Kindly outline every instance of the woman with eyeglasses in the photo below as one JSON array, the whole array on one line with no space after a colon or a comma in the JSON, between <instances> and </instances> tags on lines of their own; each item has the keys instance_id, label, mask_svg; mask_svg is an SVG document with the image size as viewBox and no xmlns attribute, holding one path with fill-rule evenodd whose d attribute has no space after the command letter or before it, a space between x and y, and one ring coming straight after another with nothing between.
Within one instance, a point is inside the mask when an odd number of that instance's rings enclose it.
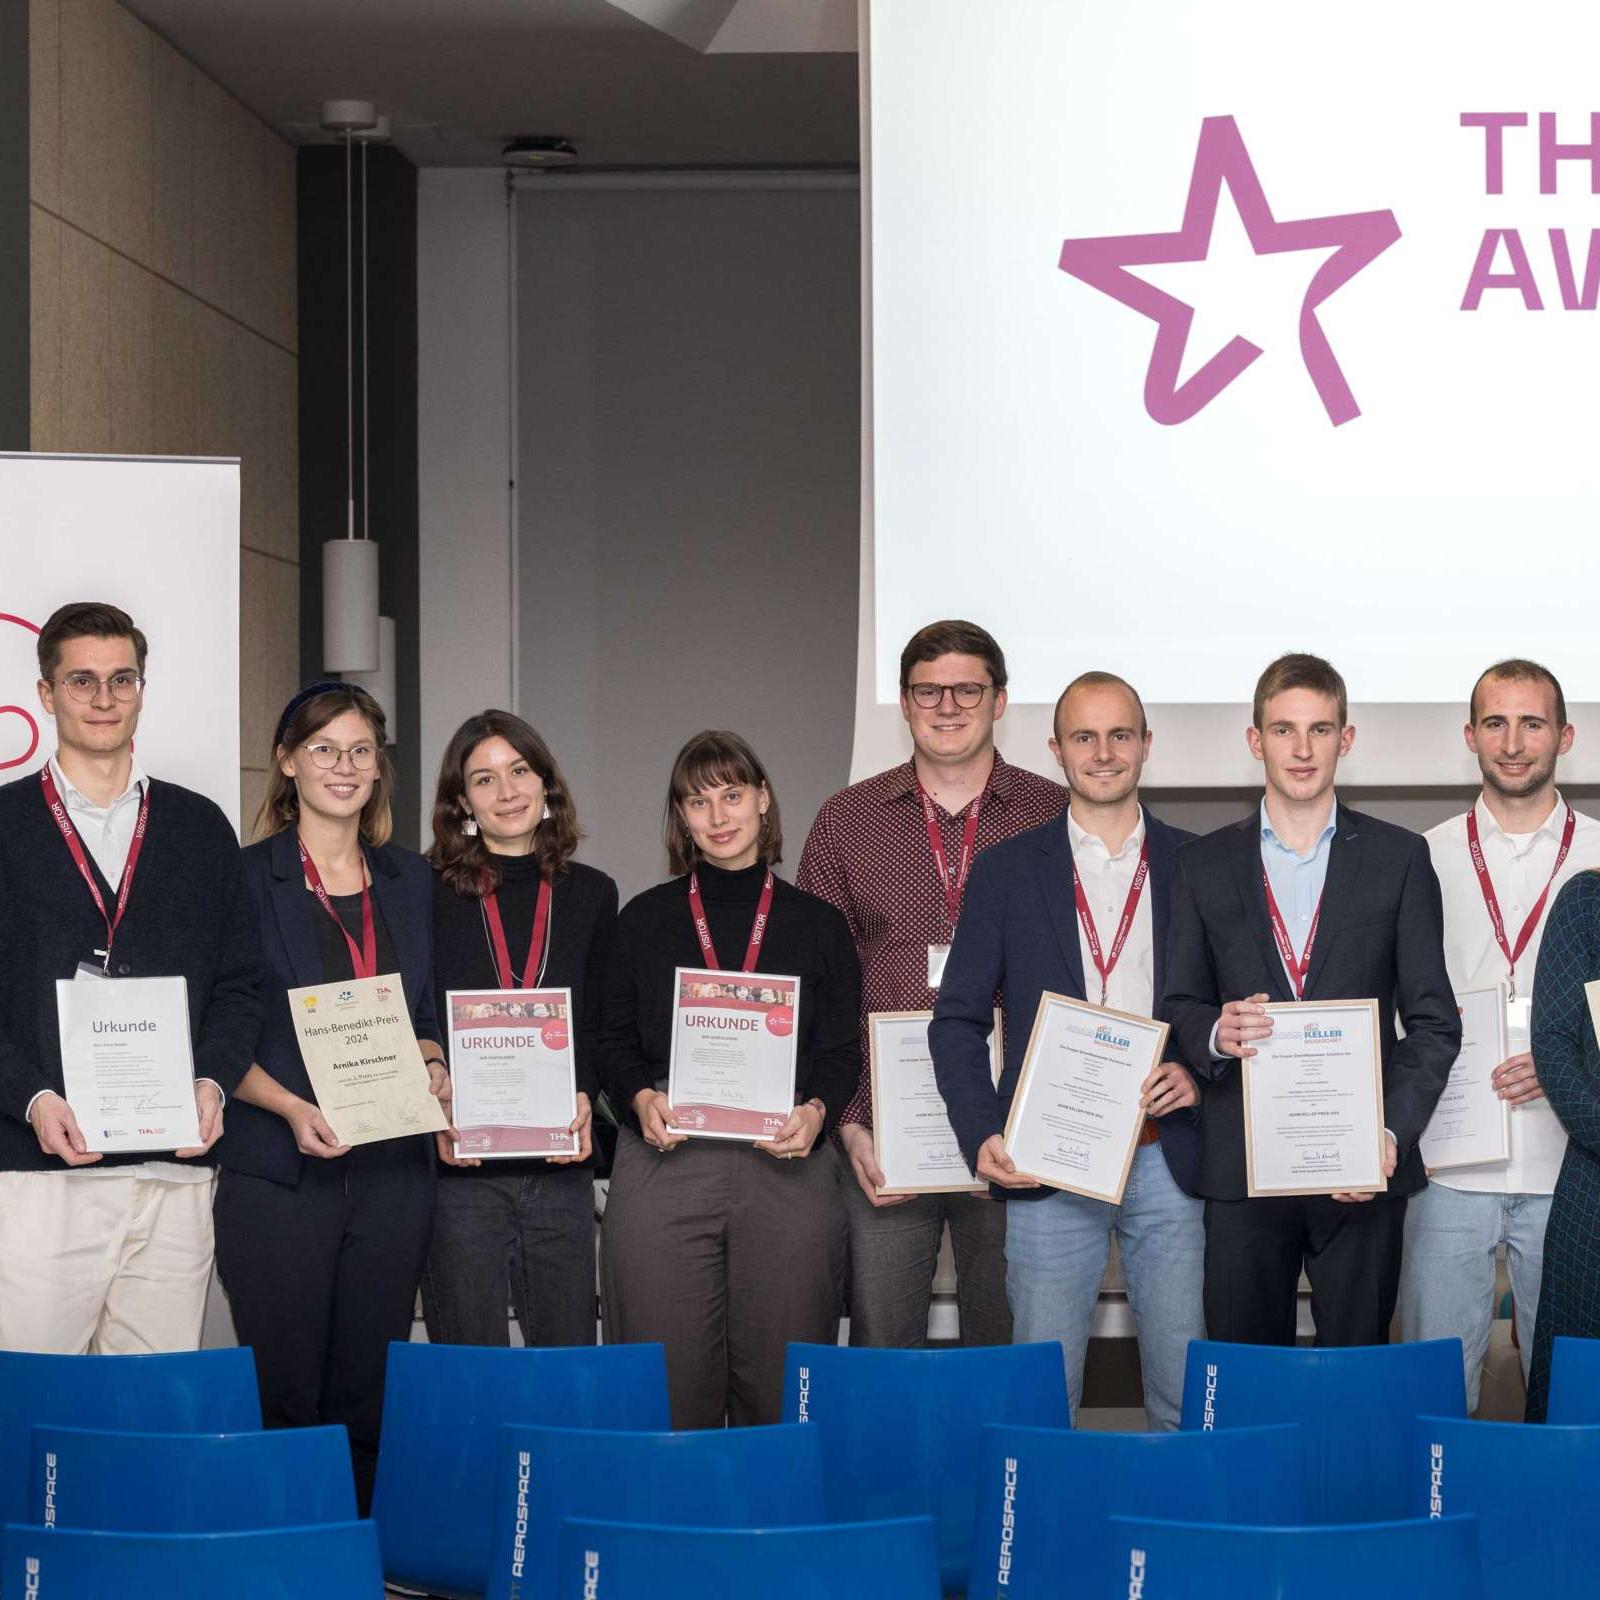
<instances>
[{"instance_id":1,"label":"woman with eyeglasses","mask_svg":"<svg viewBox=\"0 0 1600 1600\"><path fill-rule=\"evenodd\" d=\"M592 1345L596 1331L592 1123L604 972L617 912L617 886L607 874L573 859L581 835L570 791L545 741L525 720L503 710L484 710L458 727L441 761L433 817L435 984L437 1015L446 1018L448 992L569 988L578 1114L570 1129L580 1137L576 1155L482 1162L468 1155L441 1170L433 1237L422 1286L424 1313L431 1341L506 1346L510 1304L526 1346ZM551 1001L513 1001L505 1014L539 1020L562 1016Z\"/></svg>"},{"instance_id":2,"label":"woman with eyeglasses","mask_svg":"<svg viewBox=\"0 0 1600 1600\"><path fill-rule=\"evenodd\" d=\"M775 1423L780 1419L785 1351L790 1340L832 1343L837 1337L845 1256L845 1216L826 1136L855 1087L860 1067L859 966L848 926L837 909L775 877L783 846L777 799L764 767L745 740L728 732L704 732L689 740L675 759L663 818L672 879L635 897L620 913L605 999L599 1079L614 1107L623 1115L602 1233L603 1318L607 1343L660 1341L665 1345L672 1424L676 1428ZM666 1093L680 967L728 974L722 1001L732 1017L750 1009L748 973L800 979L798 1014L783 1016L797 1038L795 1103L783 1125L761 1141L687 1136ZM686 982L683 999L699 999Z\"/></svg>"},{"instance_id":3,"label":"woman with eyeglasses","mask_svg":"<svg viewBox=\"0 0 1600 1600\"><path fill-rule=\"evenodd\" d=\"M264 1421L268 1427L343 1423L349 1431L360 1515L371 1506L388 1342L408 1339L431 1228L435 1188L435 1140L426 1133L351 1147L341 1143L319 1108L302 1059L289 1006L289 989L398 973L432 1090L448 1106L448 1080L435 1016L432 976L432 876L423 858L390 843L392 770L385 750L385 715L365 688L321 681L293 696L276 725L268 792L255 826L262 838L242 853L259 916L266 1012L254 1062L235 1092L218 1156L222 1172L214 1210L217 1266L240 1341L254 1348Z\"/></svg>"}]
</instances>

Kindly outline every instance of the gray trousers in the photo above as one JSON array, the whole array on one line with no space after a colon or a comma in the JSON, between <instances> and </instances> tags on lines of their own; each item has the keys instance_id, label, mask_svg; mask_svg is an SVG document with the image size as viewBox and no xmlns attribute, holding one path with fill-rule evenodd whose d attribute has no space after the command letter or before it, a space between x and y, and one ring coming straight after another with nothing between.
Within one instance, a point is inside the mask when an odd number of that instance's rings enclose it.
<instances>
[{"instance_id":1,"label":"gray trousers","mask_svg":"<svg viewBox=\"0 0 1600 1600\"><path fill-rule=\"evenodd\" d=\"M1012 1315L1006 1291L1006 1203L967 1194L922 1194L893 1207L874 1207L862 1193L848 1159L836 1163L850 1226L850 1342L853 1346L924 1348L934 1279L944 1228L950 1228L956 1270L960 1339L962 1346L999 1345L1012 1343Z\"/></svg>"},{"instance_id":2,"label":"gray trousers","mask_svg":"<svg viewBox=\"0 0 1600 1600\"><path fill-rule=\"evenodd\" d=\"M674 1429L778 1423L781 1415L785 1351L789 1341L835 1343L841 1311L846 1235L831 1145L821 1142L806 1160L779 1160L738 1141L696 1138L661 1153L625 1127L619 1137L602 1231L602 1323L605 1343L661 1342L665 1345L671 1418Z\"/></svg>"}]
</instances>

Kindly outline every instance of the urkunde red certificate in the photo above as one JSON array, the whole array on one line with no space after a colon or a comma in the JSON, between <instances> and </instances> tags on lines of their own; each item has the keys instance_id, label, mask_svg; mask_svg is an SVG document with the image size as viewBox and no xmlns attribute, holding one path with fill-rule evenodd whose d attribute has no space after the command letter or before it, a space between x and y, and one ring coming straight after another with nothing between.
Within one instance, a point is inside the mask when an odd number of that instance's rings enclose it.
<instances>
[{"instance_id":1,"label":"urkunde red certificate","mask_svg":"<svg viewBox=\"0 0 1600 1600\"><path fill-rule=\"evenodd\" d=\"M759 1140L774 1138L793 1112L795 1102L799 977L678 967L674 972L673 1021L668 1093L681 1133L693 1136Z\"/></svg>"},{"instance_id":2,"label":"urkunde red certificate","mask_svg":"<svg viewBox=\"0 0 1600 1600\"><path fill-rule=\"evenodd\" d=\"M447 992L450 1058L458 1155L483 1159L544 1158L577 1154L581 1138L569 1128L577 1113L570 988Z\"/></svg>"}]
</instances>

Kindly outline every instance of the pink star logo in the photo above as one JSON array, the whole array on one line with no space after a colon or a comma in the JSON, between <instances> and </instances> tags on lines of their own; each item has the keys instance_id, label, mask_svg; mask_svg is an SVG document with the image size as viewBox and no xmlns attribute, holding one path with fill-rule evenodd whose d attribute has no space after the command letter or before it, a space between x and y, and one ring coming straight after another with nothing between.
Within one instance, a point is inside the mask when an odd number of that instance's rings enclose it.
<instances>
[{"instance_id":1,"label":"pink star logo","mask_svg":"<svg viewBox=\"0 0 1600 1600\"><path fill-rule=\"evenodd\" d=\"M1144 390L1145 409L1157 424L1173 425L1190 420L1263 353L1259 347L1238 335L1180 386L1178 381L1194 308L1125 270L1129 266L1206 260L1222 182L1226 181L1251 245L1257 255L1330 248L1335 250L1313 275L1301 305L1298 336L1307 371L1334 426L1358 417L1360 411L1315 312L1320 305L1401 236L1398 224L1389 210L1280 222L1274 218L1233 117L1203 119L1181 230L1177 232L1066 240L1062 246L1059 268L1156 322L1157 330Z\"/></svg>"}]
</instances>

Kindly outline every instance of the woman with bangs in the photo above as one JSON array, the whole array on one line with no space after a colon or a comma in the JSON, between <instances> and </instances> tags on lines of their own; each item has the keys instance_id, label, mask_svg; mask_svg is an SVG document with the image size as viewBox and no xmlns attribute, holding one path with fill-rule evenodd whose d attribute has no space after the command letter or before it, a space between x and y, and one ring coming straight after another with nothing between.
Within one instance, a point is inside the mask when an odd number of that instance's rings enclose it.
<instances>
[{"instance_id":1,"label":"woman with bangs","mask_svg":"<svg viewBox=\"0 0 1600 1600\"><path fill-rule=\"evenodd\" d=\"M543 738L521 717L492 708L468 719L454 734L441 762L433 818L435 1000L442 1019L449 990L570 989L578 1116L571 1125L580 1142L577 1155L490 1161L465 1156L441 1170L433 1238L421 1287L430 1341L507 1346L509 1303L526 1346L593 1345L596 1331L592 1125L604 974L619 902L615 883L607 874L573 859L581 836L571 792ZM545 1020L560 1009L542 1002L512 1002L513 1014Z\"/></svg>"},{"instance_id":2,"label":"woman with bangs","mask_svg":"<svg viewBox=\"0 0 1600 1600\"><path fill-rule=\"evenodd\" d=\"M707 731L690 739L674 760L663 826L673 878L632 899L619 915L604 1004L599 1080L623 1119L602 1232L603 1325L607 1343L662 1341L665 1347L672 1423L676 1429L776 1423L780 1419L785 1351L789 1341L835 1342L841 1307L847 1226L826 1136L855 1088L860 1066L859 966L847 924L836 908L774 876L783 847L777 797L752 747L734 733ZM794 1112L772 1139L755 1142L685 1136L667 1096L676 968L722 969L759 934L760 970L800 977ZM712 955L706 953L690 900L699 900Z\"/></svg>"},{"instance_id":3,"label":"woman with bangs","mask_svg":"<svg viewBox=\"0 0 1600 1600\"><path fill-rule=\"evenodd\" d=\"M266 1011L253 1063L235 1092L217 1154L222 1171L214 1208L217 1265L240 1342L254 1348L264 1422L270 1427L344 1424L349 1432L359 1512L368 1515L375 1469L388 1343L408 1340L432 1221L435 1185L435 1140L425 1134L357 1146L342 1145L319 1108L302 1059L289 1006L288 989L398 973L432 1089L448 1110L449 1082L433 1006L431 873L421 856L390 844L392 771L385 747L385 715L371 695L358 686L330 680L314 684L292 697L279 719L272 747L269 789L243 862L259 918Z\"/></svg>"}]
</instances>

